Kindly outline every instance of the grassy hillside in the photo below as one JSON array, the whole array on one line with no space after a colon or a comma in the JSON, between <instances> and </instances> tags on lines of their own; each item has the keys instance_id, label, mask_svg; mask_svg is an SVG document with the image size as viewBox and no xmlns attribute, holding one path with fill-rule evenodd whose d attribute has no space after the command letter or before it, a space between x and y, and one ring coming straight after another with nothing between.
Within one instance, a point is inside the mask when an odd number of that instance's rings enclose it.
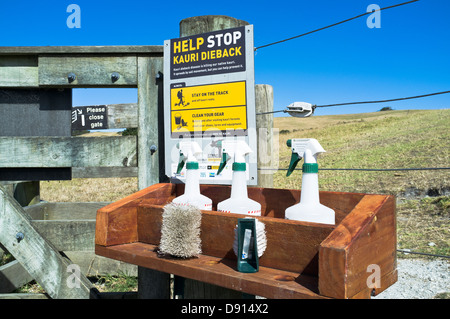
<instances>
[{"instance_id":1,"label":"grassy hillside","mask_svg":"<svg viewBox=\"0 0 450 319\"><path fill-rule=\"evenodd\" d=\"M371 169L402 168L450 167L450 109L442 110L389 111L372 113L313 117L300 119L290 117L276 118L274 126L279 129L279 168L288 168L291 152L285 141L290 138L316 138L327 152L319 156L319 168L367 168ZM450 255L450 196L446 195L450 192L450 170L420 171L334 171L320 170L319 175L320 190L392 194L403 200L398 201L397 210L398 248L427 253ZM274 176L274 186L278 188L301 188L301 171L296 171L288 178L285 171L277 171ZM407 255L412 258L418 255Z\"/></svg>"},{"instance_id":2,"label":"grassy hillside","mask_svg":"<svg viewBox=\"0 0 450 319\"><path fill-rule=\"evenodd\" d=\"M279 168L287 168L291 154L290 149L285 145L288 138L316 138L327 152L319 157L319 168L368 168L372 169L399 168L448 167L450 162L448 143L450 139L450 110L415 111L390 111L371 113L329 116L321 116L302 119L290 118L276 118L274 126L279 129L280 153ZM430 189L442 190L450 186L448 171L398 171L392 172L320 171L320 185L322 190L398 194L413 189L418 189L426 192ZM276 172L275 177L275 186L282 188L298 188L302 172L296 172L286 179L285 172Z\"/></svg>"}]
</instances>

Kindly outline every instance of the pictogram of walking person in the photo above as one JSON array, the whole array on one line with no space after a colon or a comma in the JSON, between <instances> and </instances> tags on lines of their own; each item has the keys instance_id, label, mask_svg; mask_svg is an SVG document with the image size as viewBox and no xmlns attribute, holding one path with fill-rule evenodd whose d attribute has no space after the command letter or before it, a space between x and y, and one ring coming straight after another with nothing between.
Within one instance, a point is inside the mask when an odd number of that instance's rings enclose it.
<instances>
[{"instance_id":1,"label":"pictogram of walking person","mask_svg":"<svg viewBox=\"0 0 450 319\"><path fill-rule=\"evenodd\" d=\"M177 97L179 100L179 102L175 104L175 106L179 106L179 105L186 106L188 105L191 103L187 103L186 105L185 104L183 93L181 88L177 93Z\"/></svg>"}]
</instances>

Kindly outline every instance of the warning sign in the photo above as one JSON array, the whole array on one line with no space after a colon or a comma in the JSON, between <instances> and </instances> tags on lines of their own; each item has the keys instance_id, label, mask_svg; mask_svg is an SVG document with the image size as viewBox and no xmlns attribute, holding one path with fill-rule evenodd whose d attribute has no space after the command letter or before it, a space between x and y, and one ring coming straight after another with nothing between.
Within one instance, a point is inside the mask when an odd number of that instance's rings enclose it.
<instances>
[{"instance_id":1,"label":"warning sign","mask_svg":"<svg viewBox=\"0 0 450 319\"><path fill-rule=\"evenodd\" d=\"M171 89L171 132L173 138L186 137L200 137L206 132L217 132L224 137L232 131L237 135L241 135L245 134L247 127L246 90L246 85L245 81L236 82L204 85L188 87L174 85Z\"/></svg>"},{"instance_id":2,"label":"warning sign","mask_svg":"<svg viewBox=\"0 0 450 319\"><path fill-rule=\"evenodd\" d=\"M177 146L181 140L195 142L203 151L197 158L201 183L218 184L230 184L232 177L232 165L228 165L217 175L223 157L221 145L225 139L245 141L254 152L248 156L247 185L257 185L257 163L255 154L257 149L256 134L253 25L247 25L240 27L177 38L164 41L164 116L165 174L174 181L186 179L185 170L177 171L181 151Z\"/></svg>"},{"instance_id":3,"label":"warning sign","mask_svg":"<svg viewBox=\"0 0 450 319\"><path fill-rule=\"evenodd\" d=\"M246 71L245 46L245 27L238 28L223 30L184 38L172 39L171 44L170 67L170 75L171 79L178 79L196 76L200 76Z\"/></svg>"}]
</instances>

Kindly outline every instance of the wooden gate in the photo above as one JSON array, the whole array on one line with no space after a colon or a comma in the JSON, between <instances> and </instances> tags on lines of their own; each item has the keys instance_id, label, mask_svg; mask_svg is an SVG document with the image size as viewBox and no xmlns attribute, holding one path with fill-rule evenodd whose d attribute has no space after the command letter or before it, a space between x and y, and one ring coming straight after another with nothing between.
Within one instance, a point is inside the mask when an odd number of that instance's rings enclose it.
<instances>
[{"instance_id":1,"label":"wooden gate","mask_svg":"<svg viewBox=\"0 0 450 319\"><path fill-rule=\"evenodd\" d=\"M158 124L161 123L163 54L163 46L81 46L69 47L0 47L0 242L17 260L0 268L0 294L35 279L51 298L91 298L93 289L92 285L83 274L77 274L72 265L83 264L83 260L89 259L92 268L96 210L107 203L55 203L39 202L39 180L66 180L75 177L114 177L137 176L139 189L160 182L162 147ZM116 88L137 88L138 104L115 105L108 108L108 128L138 128L138 136L122 136L102 138L91 138L71 136L72 105L72 88Z\"/></svg>"},{"instance_id":2,"label":"wooden gate","mask_svg":"<svg viewBox=\"0 0 450 319\"><path fill-rule=\"evenodd\" d=\"M92 298L92 284L81 275L79 289L73 289L73 274L70 262L60 251L81 251L92 254L94 245L95 211L107 203L40 203L39 198L39 180L62 180L74 177L122 177L137 176L139 190L167 180L164 173L163 94L163 46L67 46L63 47L0 47L0 242L16 259L15 264L0 268L0 288L2 281L13 287L33 278L42 286L51 298ZM120 136L101 139L71 136L70 130L71 114L71 88L111 88L116 87L137 88L138 104L115 105L108 107L108 128L138 128L138 136ZM272 167L273 158L268 160L267 154L272 154L273 124L273 90L270 85L255 85L256 111L267 114L257 117L256 130L258 137L258 167ZM145 298L168 298L170 275L138 266L139 295ZM204 16L182 20L180 24L180 34L199 33L239 26L247 22L224 16ZM273 187L273 175L258 170L258 185L262 187ZM11 195L14 181L28 181L15 187L15 200ZM66 236L68 229L84 236ZM204 287L196 289L195 297L200 297ZM199 283L191 283L190 287L198 287Z\"/></svg>"}]
</instances>

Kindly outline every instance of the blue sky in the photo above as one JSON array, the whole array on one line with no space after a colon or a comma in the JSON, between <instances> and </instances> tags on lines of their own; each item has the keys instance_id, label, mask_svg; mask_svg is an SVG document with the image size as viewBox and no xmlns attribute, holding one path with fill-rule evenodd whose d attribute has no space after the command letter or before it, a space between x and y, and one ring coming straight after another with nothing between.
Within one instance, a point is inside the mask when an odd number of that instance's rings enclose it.
<instances>
[{"instance_id":1,"label":"blue sky","mask_svg":"<svg viewBox=\"0 0 450 319\"><path fill-rule=\"evenodd\" d=\"M303 101L319 105L326 104L397 98L450 90L450 43L449 39L450 23L450 0L422 0L421 1L381 12L381 28L368 28L366 16L329 29L273 46L259 49L255 56L255 83L260 84L273 85L275 110L283 109L292 102ZM30 0L11 1L0 0L0 46L95 45L162 45L164 40L179 37L179 22L184 18L203 15L226 15L244 20L254 25L254 40L256 47L316 29L366 12L368 5L373 3L383 7L401 3L407 0L359 0L233 1L148 1L138 0L118 1L114 0L102 1L72 0L68 1ZM315 115L344 114L376 111L385 106L398 110L407 109L433 109L448 108L450 104L450 93L433 97L390 103L317 108ZM113 90L77 89L74 93L74 106L79 105L130 103L137 101L136 90L130 89ZM73 3L79 5L81 12L81 28L68 28L66 24L68 6Z\"/></svg>"}]
</instances>

